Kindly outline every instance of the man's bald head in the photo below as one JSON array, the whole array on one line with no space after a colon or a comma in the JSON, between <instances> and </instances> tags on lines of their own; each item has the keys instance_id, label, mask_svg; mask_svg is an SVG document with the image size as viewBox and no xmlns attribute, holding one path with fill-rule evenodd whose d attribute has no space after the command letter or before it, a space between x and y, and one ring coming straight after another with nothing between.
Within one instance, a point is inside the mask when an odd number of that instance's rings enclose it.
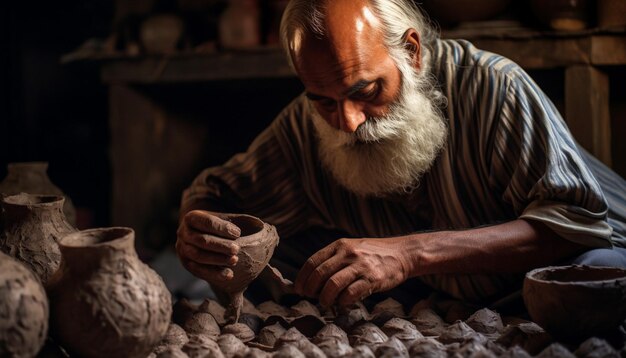
<instances>
[{"instance_id":1,"label":"man's bald head","mask_svg":"<svg viewBox=\"0 0 626 358\"><path fill-rule=\"evenodd\" d=\"M406 31L410 29L415 29L419 35L421 46L429 47L431 43L437 36L428 24L425 18L411 0L291 0L283 16L281 23L281 40L290 62L295 70L294 57L302 48L304 42L314 39L326 42L327 50L338 47L345 40L363 31L376 29L381 32L378 38L370 38L368 44L379 43L388 49L404 47Z\"/></svg>"}]
</instances>

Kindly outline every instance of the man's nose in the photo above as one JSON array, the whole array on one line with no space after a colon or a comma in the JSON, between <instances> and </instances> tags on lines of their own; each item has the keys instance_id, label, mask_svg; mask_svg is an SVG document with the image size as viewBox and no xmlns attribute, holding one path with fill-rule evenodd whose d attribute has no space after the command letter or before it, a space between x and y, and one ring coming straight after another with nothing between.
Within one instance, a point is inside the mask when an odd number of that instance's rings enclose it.
<instances>
[{"instance_id":1,"label":"man's nose","mask_svg":"<svg viewBox=\"0 0 626 358\"><path fill-rule=\"evenodd\" d=\"M358 127L366 121L366 116L362 109L362 106L357 103L347 100L345 100L339 103L339 126L342 131L346 132L351 133L355 132Z\"/></svg>"}]
</instances>

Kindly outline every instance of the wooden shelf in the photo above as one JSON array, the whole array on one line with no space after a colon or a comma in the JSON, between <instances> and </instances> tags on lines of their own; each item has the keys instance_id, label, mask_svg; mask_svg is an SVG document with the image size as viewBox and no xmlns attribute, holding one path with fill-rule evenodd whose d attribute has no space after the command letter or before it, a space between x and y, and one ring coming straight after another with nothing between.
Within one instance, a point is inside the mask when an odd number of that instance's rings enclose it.
<instances>
[{"instance_id":1,"label":"wooden shelf","mask_svg":"<svg viewBox=\"0 0 626 358\"><path fill-rule=\"evenodd\" d=\"M106 84L121 83L150 84L159 83L175 83L224 80L295 77L294 73L288 65L283 51L279 49L264 49L255 51L237 52L222 52L211 54L181 54L170 56L117 59L109 61L103 61L101 68L101 78Z\"/></svg>"},{"instance_id":2,"label":"wooden shelf","mask_svg":"<svg viewBox=\"0 0 626 358\"><path fill-rule=\"evenodd\" d=\"M485 22L473 24L442 32L442 37L464 39L471 41L476 47L497 53L509 58L526 69L565 68L576 65L586 65L597 66L626 64L626 29L591 29L578 32L555 32L539 31L518 26L514 23ZM250 51L219 51L212 53L180 53L169 56L149 56L131 57L118 54L103 55L96 52L84 54L80 51L64 56L64 62L81 61L95 61L100 64L102 81L109 84L118 83L151 84L246 79L294 77L294 73L288 65L283 51L278 48L258 48Z\"/></svg>"}]
</instances>

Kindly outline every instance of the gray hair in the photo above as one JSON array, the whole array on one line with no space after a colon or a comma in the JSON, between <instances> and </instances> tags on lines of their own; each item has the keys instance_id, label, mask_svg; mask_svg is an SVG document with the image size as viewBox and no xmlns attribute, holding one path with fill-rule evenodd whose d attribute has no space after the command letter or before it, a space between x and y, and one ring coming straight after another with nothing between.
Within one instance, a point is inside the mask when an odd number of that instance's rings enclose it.
<instances>
[{"instance_id":1,"label":"gray hair","mask_svg":"<svg viewBox=\"0 0 626 358\"><path fill-rule=\"evenodd\" d=\"M433 42L438 36L437 31L431 25L429 20L411 0L368 0L372 7L373 11L383 25L383 30L385 45L392 53L404 47L404 36L411 27L419 33L422 48L426 50L430 49ZM301 36L306 33L320 38L325 35L324 17L326 2L334 0L291 0L288 5L283 15L280 26L281 44L286 52L290 66L294 68L293 60L290 51L290 43L297 36ZM392 54L397 63L398 58ZM423 55L429 51L422 51Z\"/></svg>"}]
</instances>

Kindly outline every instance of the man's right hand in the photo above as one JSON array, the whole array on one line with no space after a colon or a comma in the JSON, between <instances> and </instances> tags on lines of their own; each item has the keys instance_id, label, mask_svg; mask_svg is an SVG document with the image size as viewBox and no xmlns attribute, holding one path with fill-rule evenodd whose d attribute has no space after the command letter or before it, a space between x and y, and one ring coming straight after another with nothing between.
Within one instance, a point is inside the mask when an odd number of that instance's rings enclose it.
<instances>
[{"instance_id":1,"label":"man's right hand","mask_svg":"<svg viewBox=\"0 0 626 358\"><path fill-rule=\"evenodd\" d=\"M235 266L238 260L239 247L233 240L241 235L240 228L226 219L227 215L198 210L194 210L185 214L181 220L177 233L176 251L184 267L194 275L211 283L222 282L233 278L233 272L229 267Z\"/></svg>"}]
</instances>

